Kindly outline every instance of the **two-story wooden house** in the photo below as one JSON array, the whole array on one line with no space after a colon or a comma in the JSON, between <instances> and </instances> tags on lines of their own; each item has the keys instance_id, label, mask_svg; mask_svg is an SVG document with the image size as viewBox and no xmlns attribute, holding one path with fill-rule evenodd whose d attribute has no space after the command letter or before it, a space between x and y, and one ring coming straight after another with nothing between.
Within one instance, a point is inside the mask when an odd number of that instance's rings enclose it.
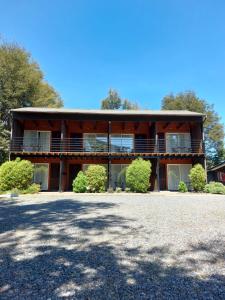
<instances>
[{"instance_id":1,"label":"two-story wooden house","mask_svg":"<svg viewBox=\"0 0 225 300\"><path fill-rule=\"evenodd\" d=\"M193 164L200 163L205 167L205 159L203 139L203 124L205 116L199 113L184 111L162 111L140 110L135 111L105 110L91 110L36 108L21 108L12 110L12 126L10 150L11 159L18 157L30 160L35 166L34 181L40 183L42 190L52 191L57 190L64 191L72 189L72 181L80 170L84 170L91 164L101 164L106 166L108 177L108 185L114 188L118 186L125 188L125 174L124 170L135 158L141 157L152 162L151 189L170 190L177 190L179 181L182 180L189 184L188 173Z\"/></svg>"}]
</instances>

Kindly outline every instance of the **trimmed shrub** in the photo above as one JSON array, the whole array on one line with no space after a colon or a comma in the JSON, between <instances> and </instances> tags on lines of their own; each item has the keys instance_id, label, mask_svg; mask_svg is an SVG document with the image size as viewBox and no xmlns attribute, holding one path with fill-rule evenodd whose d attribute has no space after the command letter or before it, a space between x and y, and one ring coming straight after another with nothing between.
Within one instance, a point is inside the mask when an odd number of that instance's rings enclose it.
<instances>
[{"instance_id":1,"label":"trimmed shrub","mask_svg":"<svg viewBox=\"0 0 225 300\"><path fill-rule=\"evenodd\" d=\"M77 176L73 181L73 192L78 193L82 193L86 192L87 188L87 178L83 171L79 171L79 172Z\"/></svg>"},{"instance_id":2,"label":"trimmed shrub","mask_svg":"<svg viewBox=\"0 0 225 300\"><path fill-rule=\"evenodd\" d=\"M133 192L140 192L144 193L147 192L150 186L151 165L150 161L146 161L141 158L139 158L132 161L132 162L128 167L126 173L126 184L129 189Z\"/></svg>"},{"instance_id":3,"label":"trimmed shrub","mask_svg":"<svg viewBox=\"0 0 225 300\"><path fill-rule=\"evenodd\" d=\"M115 191L118 193L121 193L122 192L122 188L118 187L117 187Z\"/></svg>"},{"instance_id":4,"label":"trimmed shrub","mask_svg":"<svg viewBox=\"0 0 225 300\"><path fill-rule=\"evenodd\" d=\"M206 184L206 174L204 169L201 164L196 164L190 171L189 176L191 183L192 188L197 192L203 191Z\"/></svg>"},{"instance_id":5,"label":"trimmed shrub","mask_svg":"<svg viewBox=\"0 0 225 300\"><path fill-rule=\"evenodd\" d=\"M87 190L91 192L104 192L106 189L107 176L106 175L106 169L104 166L96 165L89 165L89 166L85 173L87 180L88 185Z\"/></svg>"},{"instance_id":6,"label":"trimmed shrub","mask_svg":"<svg viewBox=\"0 0 225 300\"><path fill-rule=\"evenodd\" d=\"M186 182L180 181L178 187L178 191L183 193L188 192L188 189L186 184L184 183Z\"/></svg>"},{"instance_id":7,"label":"trimmed shrub","mask_svg":"<svg viewBox=\"0 0 225 300\"><path fill-rule=\"evenodd\" d=\"M25 190L19 191L23 194L32 194L39 193L41 189L40 188L40 184L32 183L34 184L32 184Z\"/></svg>"},{"instance_id":8,"label":"trimmed shrub","mask_svg":"<svg viewBox=\"0 0 225 300\"><path fill-rule=\"evenodd\" d=\"M204 192L208 193L217 194L225 194L225 187L222 183L218 182L213 182L214 181L210 182L211 183L205 185Z\"/></svg>"},{"instance_id":9,"label":"trimmed shrub","mask_svg":"<svg viewBox=\"0 0 225 300\"><path fill-rule=\"evenodd\" d=\"M22 160L18 157L16 160L3 163L0 168L0 190L4 191L8 191L13 189L16 188L19 190L24 190L28 188L31 185L33 177L33 173L34 171L33 166L31 162L27 160Z\"/></svg>"}]
</instances>

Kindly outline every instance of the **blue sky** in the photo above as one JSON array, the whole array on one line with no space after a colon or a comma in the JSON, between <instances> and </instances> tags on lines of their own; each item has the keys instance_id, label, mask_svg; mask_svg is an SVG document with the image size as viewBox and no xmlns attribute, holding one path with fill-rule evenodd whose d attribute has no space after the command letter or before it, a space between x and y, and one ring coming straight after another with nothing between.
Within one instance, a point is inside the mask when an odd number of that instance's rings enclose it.
<instances>
[{"instance_id":1,"label":"blue sky","mask_svg":"<svg viewBox=\"0 0 225 300\"><path fill-rule=\"evenodd\" d=\"M25 47L40 65L48 82L54 86L64 100L65 107L86 108L99 108L100 100L105 97L110 87L117 89L122 97L138 102L142 108L159 109L163 96L172 92L176 93L187 90L194 90L200 98L204 98L213 103L225 122L225 111L224 107L225 95L225 0L219 0L122 0L118 1L70 0L10 0L6 1L0 0L0 33L5 40L17 42Z\"/></svg>"}]
</instances>

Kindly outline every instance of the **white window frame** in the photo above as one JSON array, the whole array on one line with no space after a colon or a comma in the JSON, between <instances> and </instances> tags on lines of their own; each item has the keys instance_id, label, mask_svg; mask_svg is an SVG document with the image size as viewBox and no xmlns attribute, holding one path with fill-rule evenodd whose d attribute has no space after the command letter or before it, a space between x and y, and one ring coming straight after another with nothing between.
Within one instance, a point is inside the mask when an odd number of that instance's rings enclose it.
<instances>
[{"instance_id":1,"label":"white window frame","mask_svg":"<svg viewBox=\"0 0 225 300\"><path fill-rule=\"evenodd\" d=\"M46 162L42 163L33 163L35 169L35 165L47 165L48 169L47 167L48 171L48 176L47 185L47 189L42 191L48 191L49 187L49 173L50 175L49 171L50 167L49 169L49 163L44 163ZM33 181L34 183L34 179L33 177Z\"/></svg>"},{"instance_id":2,"label":"white window frame","mask_svg":"<svg viewBox=\"0 0 225 300\"><path fill-rule=\"evenodd\" d=\"M169 144L168 141L168 136L171 135L185 135L189 137L190 139L190 145L187 147L191 148L191 136L190 132L170 132L168 133L167 131L166 136L166 152L169 153L173 153L168 151L170 149L168 148L172 148L167 144ZM180 152L175 152L178 153Z\"/></svg>"},{"instance_id":3,"label":"white window frame","mask_svg":"<svg viewBox=\"0 0 225 300\"><path fill-rule=\"evenodd\" d=\"M86 136L89 135L94 135L92 136L101 135L106 136L107 144L108 142L108 134L107 133L103 133L97 132L99 133L83 133L83 147L85 150L85 142L84 144ZM107 150L106 152L108 152Z\"/></svg>"},{"instance_id":4,"label":"white window frame","mask_svg":"<svg viewBox=\"0 0 225 300\"><path fill-rule=\"evenodd\" d=\"M111 144L111 140L112 136L118 135L123 136L132 136L132 146L131 153L134 149L135 143L135 134L131 133L130 134L126 133L127 134L121 133L112 133L109 135L109 139L110 149L113 145Z\"/></svg>"},{"instance_id":5,"label":"white window frame","mask_svg":"<svg viewBox=\"0 0 225 300\"><path fill-rule=\"evenodd\" d=\"M47 151L48 152L50 152L51 146L51 139L52 131L46 130L32 130L26 129L25 128L24 133L28 131L36 132L37 140L37 142L39 142L39 138L38 133L42 132L46 132L50 133L49 138L49 151ZM46 152L46 151L41 151L37 150L39 151L29 151L30 152ZM25 146L23 144L23 151L26 152L28 152L25 150L24 149ZM24 140L24 136L25 136L23 133L23 142ZM37 144L36 146L38 146Z\"/></svg>"},{"instance_id":6,"label":"white window frame","mask_svg":"<svg viewBox=\"0 0 225 300\"><path fill-rule=\"evenodd\" d=\"M179 166L179 167L184 165L188 166L186 165L190 166L190 170L192 168L192 164L188 163L189 164L186 163L184 164L167 164L167 175L166 173L167 179L167 188L169 191L169 166ZM179 178L181 181L181 176L180 167L179 170Z\"/></svg>"}]
</instances>

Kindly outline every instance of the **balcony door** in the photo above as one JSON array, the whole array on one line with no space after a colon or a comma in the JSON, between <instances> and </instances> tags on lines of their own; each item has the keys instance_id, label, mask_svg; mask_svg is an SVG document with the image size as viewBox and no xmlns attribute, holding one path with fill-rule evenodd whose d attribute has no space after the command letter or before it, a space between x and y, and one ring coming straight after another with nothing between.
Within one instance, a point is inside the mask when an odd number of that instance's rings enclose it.
<instances>
[{"instance_id":1,"label":"balcony door","mask_svg":"<svg viewBox=\"0 0 225 300\"><path fill-rule=\"evenodd\" d=\"M190 164L168 164L167 167L168 188L168 190L174 191L178 190L178 186L180 181L184 181L188 187L190 183L188 175L189 175L190 170L192 167L192 165Z\"/></svg>"},{"instance_id":2,"label":"balcony door","mask_svg":"<svg viewBox=\"0 0 225 300\"><path fill-rule=\"evenodd\" d=\"M110 142L111 152L123 152L121 153L132 152L134 149L134 135L132 134L111 134L110 137Z\"/></svg>"},{"instance_id":3,"label":"balcony door","mask_svg":"<svg viewBox=\"0 0 225 300\"><path fill-rule=\"evenodd\" d=\"M166 151L169 153L190 153L191 151L191 140L190 133L167 133L166 136Z\"/></svg>"},{"instance_id":4,"label":"balcony door","mask_svg":"<svg viewBox=\"0 0 225 300\"><path fill-rule=\"evenodd\" d=\"M23 147L24 151L43 152L49 152L50 150L50 142L51 132L49 131L42 131L28 130L24 130L24 132Z\"/></svg>"}]
</instances>

